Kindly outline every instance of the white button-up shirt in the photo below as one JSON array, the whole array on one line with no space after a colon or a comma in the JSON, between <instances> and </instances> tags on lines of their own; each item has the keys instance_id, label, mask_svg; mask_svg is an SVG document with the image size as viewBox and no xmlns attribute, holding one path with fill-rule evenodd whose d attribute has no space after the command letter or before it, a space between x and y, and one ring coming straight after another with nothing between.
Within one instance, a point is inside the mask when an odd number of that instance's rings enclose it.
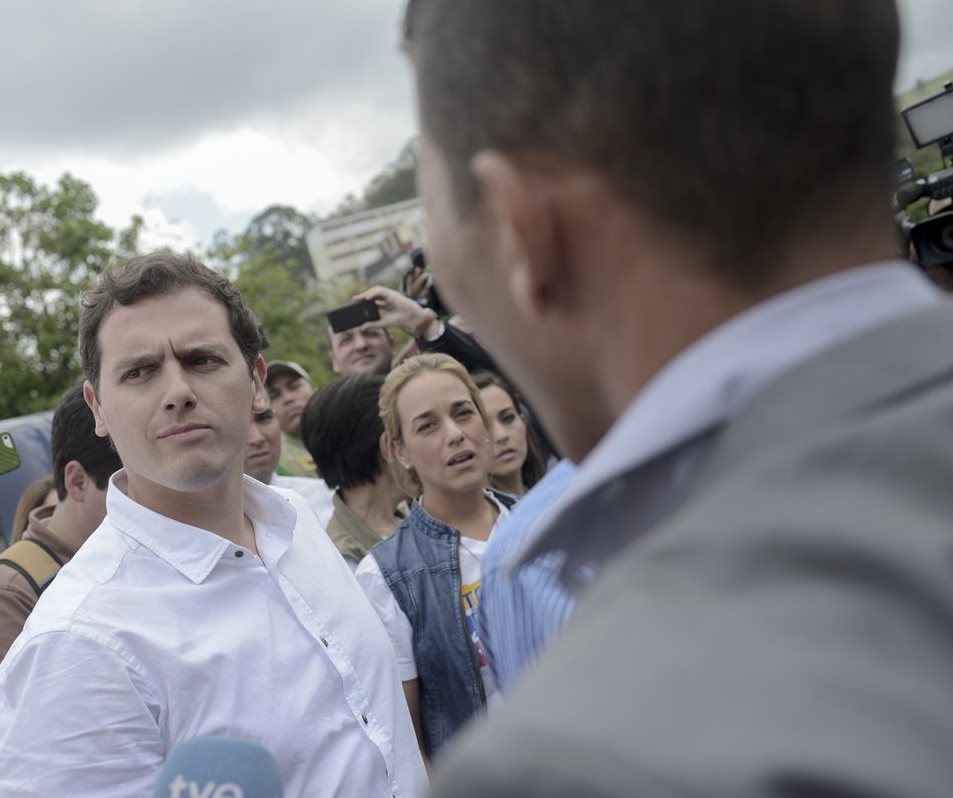
<instances>
[{"instance_id":1,"label":"white button-up shirt","mask_svg":"<svg viewBox=\"0 0 953 798\"><path fill-rule=\"evenodd\" d=\"M416 796L425 793L427 781L387 635L348 568L300 496L245 479L245 512L254 525L259 557L210 532L174 521L140 506L126 496L124 472L118 472L108 490L106 520L46 591L0 668L0 796L143 796L151 793L157 770L174 744L199 735L226 735L258 742L273 754L283 775L286 796Z\"/></svg>"}]
</instances>

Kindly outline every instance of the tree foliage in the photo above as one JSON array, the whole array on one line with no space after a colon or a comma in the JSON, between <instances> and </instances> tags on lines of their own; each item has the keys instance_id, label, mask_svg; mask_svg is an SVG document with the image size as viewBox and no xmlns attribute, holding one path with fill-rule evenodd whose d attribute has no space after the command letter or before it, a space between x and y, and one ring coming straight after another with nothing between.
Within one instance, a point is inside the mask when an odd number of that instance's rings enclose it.
<instances>
[{"instance_id":1,"label":"tree foliage","mask_svg":"<svg viewBox=\"0 0 953 798\"><path fill-rule=\"evenodd\" d=\"M370 181L359 198L352 194L346 195L330 215L331 217L342 216L364 210L368 210L411 199L418 196L416 177L418 159L416 139L411 139L403 147L397 157Z\"/></svg>"},{"instance_id":2,"label":"tree foliage","mask_svg":"<svg viewBox=\"0 0 953 798\"><path fill-rule=\"evenodd\" d=\"M112 258L128 256L134 252L143 220L135 216L128 229L117 233L94 217L98 201L89 184L66 174L52 188L40 184L22 172L0 175L0 356L0 419L53 408L64 390L81 374L76 342L81 293Z\"/></svg>"},{"instance_id":3,"label":"tree foliage","mask_svg":"<svg viewBox=\"0 0 953 798\"><path fill-rule=\"evenodd\" d=\"M301 364L311 375L315 385L320 385L333 377L328 354L329 343L325 315L327 310L345 301L363 286L353 283L319 283L316 279L306 245L306 235L312 221L295 209L287 206L271 206L255 216L243 232L234 236L220 231L207 253L208 264L226 273L234 282L264 328L269 346L265 354L266 360L292 360Z\"/></svg>"}]
</instances>

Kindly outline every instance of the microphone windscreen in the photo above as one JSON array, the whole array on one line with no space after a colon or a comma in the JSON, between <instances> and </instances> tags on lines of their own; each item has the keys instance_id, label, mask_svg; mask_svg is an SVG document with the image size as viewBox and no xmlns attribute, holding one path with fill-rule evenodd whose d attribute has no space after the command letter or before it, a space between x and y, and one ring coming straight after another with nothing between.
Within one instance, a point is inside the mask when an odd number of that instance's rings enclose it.
<instances>
[{"instance_id":1,"label":"microphone windscreen","mask_svg":"<svg viewBox=\"0 0 953 798\"><path fill-rule=\"evenodd\" d=\"M153 798L253 798L283 798L283 790L279 768L270 753L258 744L234 738L208 736L191 739L175 746L159 771L153 794Z\"/></svg>"}]
</instances>

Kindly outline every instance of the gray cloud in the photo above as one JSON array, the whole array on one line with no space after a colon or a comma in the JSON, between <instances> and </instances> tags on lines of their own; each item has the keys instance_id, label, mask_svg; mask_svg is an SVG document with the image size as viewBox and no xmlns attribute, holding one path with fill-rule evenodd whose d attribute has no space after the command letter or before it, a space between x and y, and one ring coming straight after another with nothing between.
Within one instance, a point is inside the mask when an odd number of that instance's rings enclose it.
<instances>
[{"instance_id":1,"label":"gray cloud","mask_svg":"<svg viewBox=\"0 0 953 798\"><path fill-rule=\"evenodd\" d=\"M11 2L4 2L4 69L0 71L0 143L12 151L63 151L107 154L112 157L169 148L203 133L302 114L312 123L316 116L334 117L336 109L355 102L366 104L410 104L406 77L397 46L403 0L228 0L219 3L190 0L88 0ZM899 89L953 67L949 44L953 27L948 0L900 0L905 22L905 55L898 81Z\"/></svg>"},{"instance_id":2,"label":"gray cloud","mask_svg":"<svg viewBox=\"0 0 953 798\"><path fill-rule=\"evenodd\" d=\"M897 84L899 90L907 90L919 79L929 79L953 69L953 49L950 44L953 39L953 7L948 0L901 0L900 5L903 21L904 44Z\"/></svg>"},{"instance_id":3,"label":"gray cloud","mask_svg":"<svg viewBox=\"0 0 953 798\"><path fill-rule=\"evenodd\" d=\"M191 0L72 0L68 1L4 2L4 69L0 71L0 142L18 150L63 150L120 155L171 147L207 131L228 129L246 122L262 122L320 108L332 116L336 107L356 101L366 104L409 102L406 77L397 48L401 4L390 0L310 1L291 0L206 2Z\"/></svg>"},{"instance_id":4,"label":"gray cloud","mask_svg":"<svg viewBox=\"0 0 953 798\"><path fill-rule=\"evenodd\" d=\"M211 195L205 192L183 189L179 191L150 195L146 198L144 204L146 208L154 207L162 211L169 222L173 224L184 222L192 228L200 241L211 241L214 234L221 229L232 230L239 230L244 228L250 220L250 213L229 213L222 210Z\"/></svg>"}]
</instances>

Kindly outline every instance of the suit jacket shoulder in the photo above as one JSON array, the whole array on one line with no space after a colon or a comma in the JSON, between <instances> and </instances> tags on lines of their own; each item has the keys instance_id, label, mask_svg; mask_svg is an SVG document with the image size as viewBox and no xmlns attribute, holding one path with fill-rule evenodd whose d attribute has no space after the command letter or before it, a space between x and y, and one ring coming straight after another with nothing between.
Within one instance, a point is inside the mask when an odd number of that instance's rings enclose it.
<instances>
[{"instance_id":1,"label":"suit jacket shoulder","mask_svg":"<svg viewBox=\"0 0 953 798\"><path fill-rule=\"evenodd\" d=\"M947 306L899 321L824 354L778 380L720 438L691 497L659 527L624 550L580 604L578 612L506 706L453 751L437 774L438 795L559 796L689 795L720 796L816 795L943 796L953 782L953 764L945 747L953 737L953 403L953 318Z\"/></svg>"}]
</instances>

